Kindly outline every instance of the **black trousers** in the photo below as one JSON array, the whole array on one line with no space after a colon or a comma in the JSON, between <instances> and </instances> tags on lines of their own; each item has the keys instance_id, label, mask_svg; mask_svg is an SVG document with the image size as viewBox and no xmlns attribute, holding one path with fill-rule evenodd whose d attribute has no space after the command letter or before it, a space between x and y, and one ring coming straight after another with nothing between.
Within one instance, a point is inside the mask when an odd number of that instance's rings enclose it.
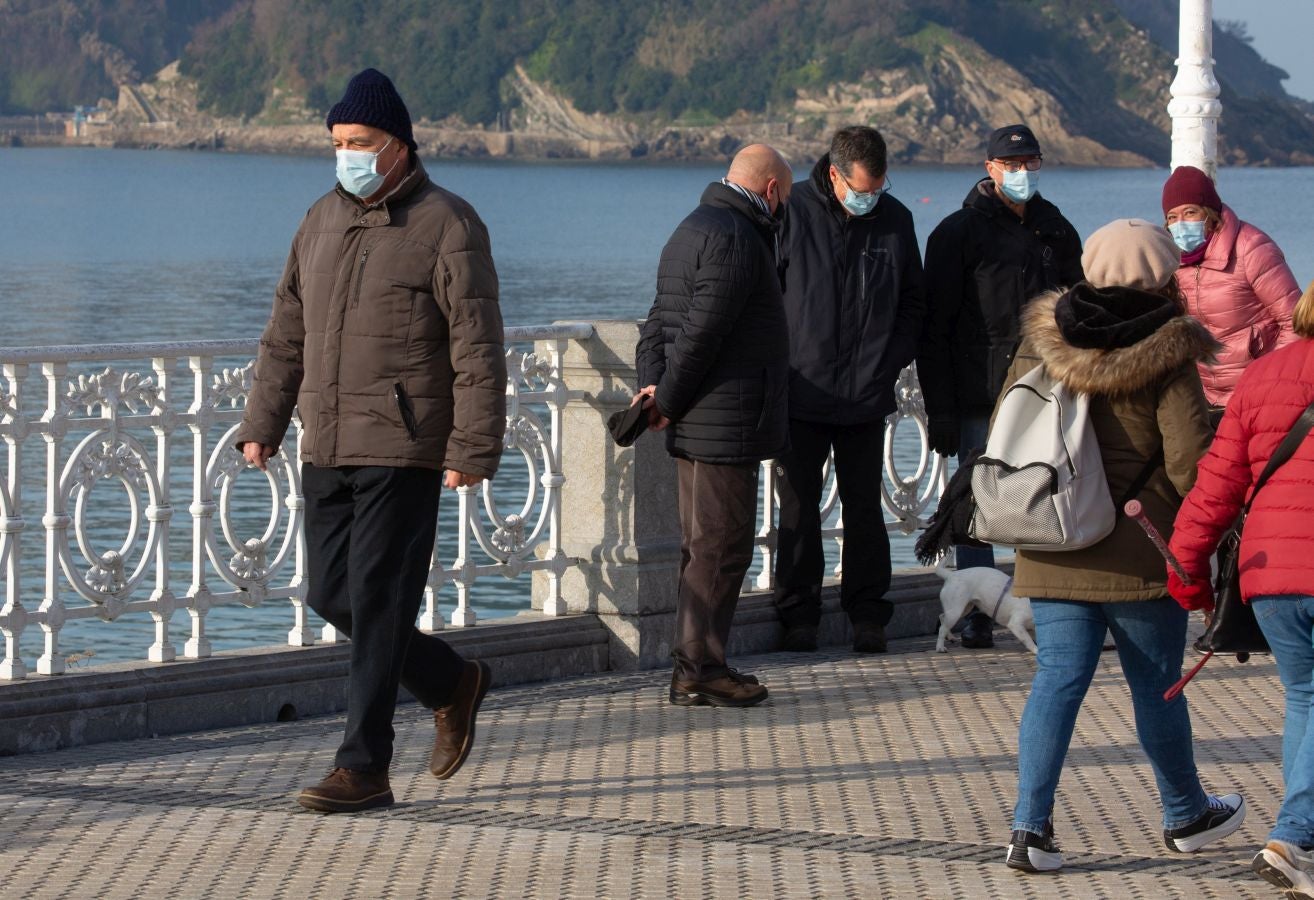
<instances>
[{"instance_id":1,"label":"black trousers","mask_svg":"<svg viewBox=\"0 0 1314 900\"><path fill-rule=\"evenodd\" d=\"M854 624L872 623L884 626L892 618L893 606L885 597L891 582L890 544L881 502L885 422L846 426L790 419L791 449L777 463L777 492L779 503L774 603L785 627L814 626L820 624L823 571L825 564L821 533L822 473L827 456L833 446L844 531L842 550L841 606Z\"/></svg>"},{"instance_id":2,"label":"black trousers","mask_svg":"<svg viewBox=\"0 0 1314 900\"><path fill-rule=\"evenodd\" d=\"M753 542L756 529L759 464L712 464L677 458L679 511L681 526L681 559L673 653L676 677L700 680L714 679L726 673L726 646L743 581L753 558Z\"/></svg>"},{"instance_id":3,"label":"black trousers","mask_svg":"<svg viewBox=\"0 0 1314 900\"><path fill-rule=\"evenodd\" d=\"M376 466L321 467L305 464L302 470L309 586L308 603L319 615L351 638L346 732L334 765L358 771L386 772L392 759L394 732L392 725L399 682L430 709L447 704L462 673L463 659L440 638L419 631L415 624L433 551L442 473L431 469Z\"/></svg>"}]
</instances>

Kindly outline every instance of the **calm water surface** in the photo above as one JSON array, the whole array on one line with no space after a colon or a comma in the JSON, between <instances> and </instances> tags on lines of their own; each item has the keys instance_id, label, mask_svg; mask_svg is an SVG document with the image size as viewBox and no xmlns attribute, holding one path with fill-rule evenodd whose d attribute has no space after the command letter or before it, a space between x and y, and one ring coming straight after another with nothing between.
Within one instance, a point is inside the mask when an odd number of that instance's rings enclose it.
<instances>
[{"instance_id":1,"label":"calm water surface","mask_svg":"<svg viewBox=\"0 0 1314 900\"><path fill-rule=\"evenodd\" d=\"M334 184L332 159L155 151L0 148L0 171L6 172L8 207L0 223L0 345L18 345L257 337L265 322L292 235L306 209ZM432 179L470 200L488 224L501 283L504 317L509 326L569 319L643 317L651 303L657 258L667 236L724 166L426 160ZM1314 253L1301 199L1314 196L1314 169L1225 169L1219 178L1221 195L1241 216L1269 233L1284 250L1301 285L1314 278ZM1041 191L1059 206L1084 236L1117 216L1160 220L1159 192L1167 170L1090 170L1052 166L1043 170ZM920 167L892 169L896 195L912 209L921 241L940 219L959 206L981 169ZM256 610L217 608L207 620L216 649L282 642L291 621L287 605L278 601ZM128 616L111 626L97 621L71 623L64 631L64 652L93 647L99 659L141 658L152 637L147 616ZM482 616L504 615L527 607L527 586L494 579L478 582L473 603ZM910 541L896 539L896 564L911 564ZM23 643L31 663L38 641L29 633ZM40 543L28 544L29 557L40 557ZM175 631L185 629L186 614L174 618Z\"/></svg>"}]
</instances>

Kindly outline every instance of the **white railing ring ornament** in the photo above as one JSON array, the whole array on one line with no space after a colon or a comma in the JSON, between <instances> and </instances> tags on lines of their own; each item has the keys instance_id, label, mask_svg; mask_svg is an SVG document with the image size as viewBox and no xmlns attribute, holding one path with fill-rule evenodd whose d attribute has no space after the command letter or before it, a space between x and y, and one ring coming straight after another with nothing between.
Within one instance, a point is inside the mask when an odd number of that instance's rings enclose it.
<instances>
[{"instance_id":1,"label":"white railing ring ornament","mask_svg":"<svg viewBox=\"0 0 1314 900\"><path fill-rule=\"evenodd\" d=\"M288 522L284 525L285 498L300 491L297 468L282 449L267 461L267 468L262 474L268 483L270 502L269 513L265 528L259 537L242 539L235 533L232 512L233 489L238 477L247 470L260 472L233 447L233 439L241 425L234 425L226 431L212 452L206 470L206 478L212 497L218 497L217 510L220 530L227 545L227 553L220 549L214 528L206 531L207 555L222 579L234 586L248 590L267 587L295 549L299 509L288 510ZM269 553L281 528L284 534L276 552L271 559Z\"/></svg>"},{"instance_id":2,"label":"white railing ring ornament","mask_svg":"<svg viewBox=\"0 0 1314 900\"><path fill-rule=\"evenodd\" d=\"M109 599L125 601L141 581L148 570L158 543L160 530L155 516L149 514L146 545L135 568L127 575L127 562L141 533L143 513L140 494L145 491L152 511L160 507L162 494L148 452L134 437L107 429L97 429L81 440L64 467L58 488L59 510L75 509L72 521L79 551L89 568L81 577L75 575L72 551L66 530L62 532L57 548L60 563L69 582L80 596L97 605L106 604ZM129 501L129 525L127 538L118 550L96 553L87 532L86 503L95 485L103 480L118 480L127 492Z\"/></svg>"}]
</instances>

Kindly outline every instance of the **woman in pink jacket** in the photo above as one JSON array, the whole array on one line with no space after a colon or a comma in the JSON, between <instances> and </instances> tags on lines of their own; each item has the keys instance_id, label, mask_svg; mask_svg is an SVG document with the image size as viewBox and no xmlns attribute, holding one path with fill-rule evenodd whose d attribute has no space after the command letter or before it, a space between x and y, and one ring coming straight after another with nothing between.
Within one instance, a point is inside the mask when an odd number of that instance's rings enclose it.
<instances>
[{"instance_id":1,"label":"woman in pink jacket","mask_svg":"<svg viewBox=\"0 0 1314 900\"><path fill-rule=\"evenodd\" d=\"M1163 187L1162 204L1166 224L1183 255L1177 278L1189 314L1204 324L1224 348L1214 365L1200 364L1199 372L1212 413L1216 425L1245 367L1255 359L1294 340L1290 318L1301 291L1281 251L1268 235L1238 218L1234 211L1221 201L1211 178L1198 168L1182 166L1173 171Z\"/></svg>"},{"instance_id":2,"label":"woman in pink jacket","mask_svg":"<svg viewBox=\"0 0 1314 900\"><path fill-rule=\"evenodd\" d=\"M1308 435L1290 460L1277 469L1255 498L1244 528L1238 557L1242 597L1252 607L1271 648L1286 695L1283 746L1284 797L1266 846L1255 856L1251 868L1271 883L1289 889L1288 897L1314 898L1314 687L1314 483L1314 434ZM1211 610L1214 604L1210 583L1210 559L1224 532L1233 524L1254 483L1289 430L1314 397L1314 290L1313 284L1295 307L1294 332L1301 339L1251 365L1239 380L1210 449L1199 463L1197 480L1177 514L1169 548L1192 579L1187 586L1170 570L1167 590L1184 608Z\"/></svg>"}]
</instances>

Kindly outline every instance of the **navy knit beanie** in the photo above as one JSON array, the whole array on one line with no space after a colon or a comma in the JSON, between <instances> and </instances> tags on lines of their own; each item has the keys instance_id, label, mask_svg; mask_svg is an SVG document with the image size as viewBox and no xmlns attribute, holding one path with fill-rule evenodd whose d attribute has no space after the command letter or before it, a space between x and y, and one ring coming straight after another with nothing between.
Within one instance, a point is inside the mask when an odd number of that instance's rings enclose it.
<instances>
[{"instance_id":1,"label":"navy knit beanie","mask_svg":"<svg viewBox=\"0 0 1314 900\"><path fill-rule=\"evenodd\" d=\"M373 68L366 68L351 79L341 100L330 109L326 119L327 127L331 130L336 123L363 125L381 129L407 144L413 153L418 149L414 140L409 112L390 79L385 75Z\"/></svg>"}]
</instances>

